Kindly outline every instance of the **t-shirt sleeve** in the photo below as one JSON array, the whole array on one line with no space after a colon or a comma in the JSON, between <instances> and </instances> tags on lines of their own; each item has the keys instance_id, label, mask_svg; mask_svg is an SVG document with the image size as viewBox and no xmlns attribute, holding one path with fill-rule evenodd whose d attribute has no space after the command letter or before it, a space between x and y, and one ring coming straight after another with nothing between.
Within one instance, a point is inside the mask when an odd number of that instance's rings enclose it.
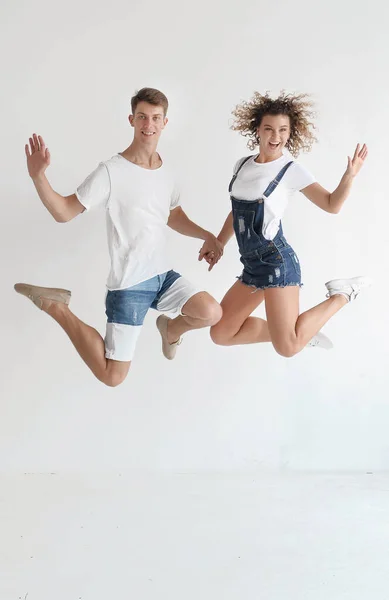
<instances>
[{"instance_id":1,"label":"t-shirt sleeve","mask_svg":"<svg viewBox=\"0 0 389 600\"><path fill-rule=\"evenodd\" d=\"M100 163L97 168L93 171L77 189L75 193L77 198L85 208L87 210L107 205L110 194L110 180L107 167L104 163Z\"/></svg>"},{"instance_id":2,"label":"t-shirt sleeve","mask_svg":"<svg viewBox=\"0 0 389 600\"><path fill-rule=\"evenodd\" d=\"M234 164L233 171L233 175L237 172L240 162L241 164L242 159L240 159Z\"/></svg>"},{"instance_id":3,"label":"t-shirt sleeve","mask_svg":"<svg viewBox=\"0 0 389 600\"><path fill-rule=\"evenodd\" d=\"M239 169L239 168L247 158L246 155L245 157L241 157L234 165L233 170L233 175L235 175Z\"/></svg>"},{"instance_id":4,"label":"t-shirt sleeve","mask_svg":"<svg viewBox=\"0 0 389 600\"><path fill-rule=\"evenodd\" d=\"M312 173L305 167L299 163L294 163L290 169L290 187L295 191L299 191L303 189L309 185L316 182L316 179Z\"/></svg>"},{"instance_id":5,"label":"t-shirt sleeve","mask_svg":"<svg viewBox=\"0 0 389 600\"><path fill-rule=\"evenodd\" d=\"M176 208L181 205L180 198L180 192L178 187L177 184L175 184L172 191L171 198L170 206L170 210L172 210Z\"/></svg>"}]
</instances>

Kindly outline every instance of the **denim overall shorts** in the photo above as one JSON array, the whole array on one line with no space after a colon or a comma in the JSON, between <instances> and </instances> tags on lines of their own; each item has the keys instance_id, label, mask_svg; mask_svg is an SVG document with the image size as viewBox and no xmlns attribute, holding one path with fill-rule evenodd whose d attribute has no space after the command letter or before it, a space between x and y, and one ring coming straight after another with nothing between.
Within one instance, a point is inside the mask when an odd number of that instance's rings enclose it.
<instances>
[{"instance_id":1,"label":"denim overall shorts","mask_svg":"<svg viewBox=\"0 0 389 600\"><path fill-rule=\"evenodd\" d=\"M276 188L288 169L294 161L287 163L270 183L262 197L255 201L238 200L231 194L233 185L242 167L253 156L249 156L244 159L234 174L229 186L229 191L232 204L233 223L240 254L240 260L244 266L243 273L237 278L243 283L258 289L292 286L301 286L301 271L298 258L293 249L287 242L283 234L282 224L273 240L266 240L262 233L263 227L265 201Z\"/></svg>"}]
</instances>

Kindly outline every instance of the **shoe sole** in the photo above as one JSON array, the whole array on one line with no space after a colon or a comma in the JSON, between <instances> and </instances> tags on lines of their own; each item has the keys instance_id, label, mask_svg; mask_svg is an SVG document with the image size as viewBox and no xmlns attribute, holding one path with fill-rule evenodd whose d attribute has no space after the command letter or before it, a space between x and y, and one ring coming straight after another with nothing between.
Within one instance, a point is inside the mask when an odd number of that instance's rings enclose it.
<instances>
[{"instance_id":1,"label":"shoe sole","mask_svg":"<svg viewBox=\"0 0 389 600\"><path fill-rule=\"evenodd\" d=\"M333 348L334 346L331 340L324 334L320 332L315 336L319 341L320 342L311 346L310 346L309 342L307 346L313 348L320 348L326 350L334 349Z\"/></svg>"},{"instance_id":2,"label":"shoe sole","mask_svg":"<svg viewBox=\"0 0 389 600\"><path fill-rule=\"evenodd\" d=\"M331 280L325 283L328 290L330 290L329 286L334 287L340 287L340 288L344 286L356 284L362 287L369 287L373 282L371 278L363 276L353 277L355 278L343 279L339 279Z\"/></svg>"},{"instance_id":3,"label":"shoe sole","mask_svg":"<svg viewBox=\"0 0 389 600\"><path fill-rule=\"evenodd\" d=\"M54 288L42 287L30 284L18 283L14 285L15 291L20 294L28 298L37 306L36 301L40 299L47 299L56 302L62 303L69 305L71 297L71 291L60 288Z\"/></svg>"}]
</instances>

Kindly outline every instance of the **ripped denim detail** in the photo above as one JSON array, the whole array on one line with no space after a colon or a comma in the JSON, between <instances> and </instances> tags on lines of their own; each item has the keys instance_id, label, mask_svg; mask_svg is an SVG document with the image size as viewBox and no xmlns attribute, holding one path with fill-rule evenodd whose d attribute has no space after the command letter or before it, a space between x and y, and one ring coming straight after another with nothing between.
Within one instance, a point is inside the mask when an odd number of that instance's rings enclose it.
<instances>
[{"instance_id":1,"label":"ripped denim detail","mask_svg":"<svg viewBox=\"0 0 389 600\"><path fill-rule=\"evenodd\" d=\"M271 288L282 288L289 287L293 286L294 287L298 286L299 288L303 288L303 284L299 282L289 282L285 284L276 284L270 283L263 285L258 286L252 283L248 283L244 281L243 280L243 275L240 275L235 278L248 287L254 288L253 289L253 293L254 293L259 290L263 290Z\"/></svg>"}]
</instances>

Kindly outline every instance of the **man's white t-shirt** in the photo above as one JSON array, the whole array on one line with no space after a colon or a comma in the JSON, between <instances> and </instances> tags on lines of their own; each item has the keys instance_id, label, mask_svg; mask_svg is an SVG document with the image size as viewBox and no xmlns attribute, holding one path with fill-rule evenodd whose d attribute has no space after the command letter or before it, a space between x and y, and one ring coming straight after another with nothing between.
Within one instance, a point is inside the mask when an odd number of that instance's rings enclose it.
<instances>
[{"instance_id":1,"label":"man's white t-shirt","mask_svg":"<svg viewBox=\"0 0 389 600\"><path fill-rule=\"evenodd\" d=\"M164 165L154 170L144 168L132 163L119 154L106 161L101 163L76 190L76 197L87 210L97 207L104 207L106 211L107 233L111 265L106 287L110 290L125 289L172 269L167 256L167 222L171 210L179 206L179 193L171 176Z\"/></svg>"},{"instance_id":2,"label":"man's white t-shirt","mask_svg":"<svg viewBox=\"0 0 389 600\"><path fill-rule=\"evenodd\" d=\"M315 177L304 167L299 162L294 162L288 169L278 186L264 202L264 217L262 233L266 240L273 240L279 229L280 222L287 207L289 198L295 191L299 191L316 181ZM232 187L232 196L239 200L256 200L261 198L267 187L280 171L284 165L293 159L285 155L273 161L266 163L256 163L255 158L259 155L253 155L242 167ZM243 158L235 163L234 174L242 162Z\"/></svg>"}]
</instances>

